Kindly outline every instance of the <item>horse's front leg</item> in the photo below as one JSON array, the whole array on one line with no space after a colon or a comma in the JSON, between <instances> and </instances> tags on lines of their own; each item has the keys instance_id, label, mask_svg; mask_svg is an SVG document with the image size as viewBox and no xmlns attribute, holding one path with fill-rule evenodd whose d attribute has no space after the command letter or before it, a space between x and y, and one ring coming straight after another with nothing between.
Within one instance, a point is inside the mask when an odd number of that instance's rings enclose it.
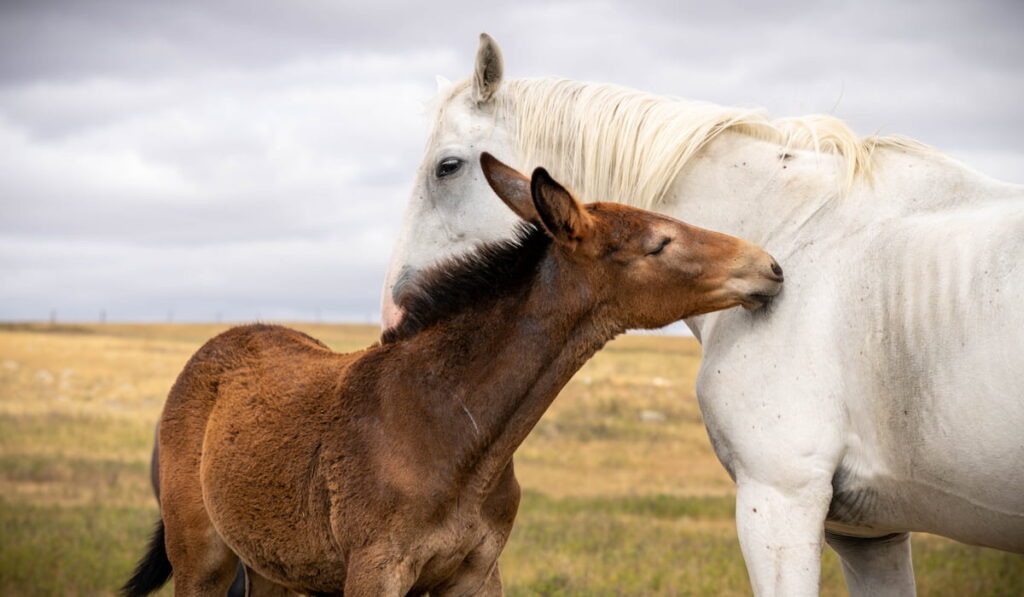
<instances>
[{"instance_id":1,"label":"horse's front leg","mask_svg":"<svg viewBox=\"0 0 1024 597\"><path fill-rule=\"evenodd\" d=\"M807 351L772 349L773 359L760 359L746 347L767 346L780 342L791 348L800 344L777 339L777 334L751 337L743 327L744 342L726 342L708 347L697 382L698 397L710 439L718 457L737 483L736 516L738 536L754 592L759 597L808 597L818 595L825 522L833 493L832 480L846 450L844 408L838 396L834 368L825 367L809 372ZM782 371L798 372L785 376Z\"/></svg>"},{"instance_id":2,"label":"horse's front leg","mask_svg":"<svg viewBox=\"0 0 1024 597\"><path fill-rule=\"evenodd\" d=\"M876 538L857 538L830 533L826 533L826 541L840 556L844 575L851 597L907 597L917 594L911 556L910 533L898 533Z\"/></svg>"},{"instance_id":3,"label":"horse's front leg","mask_svg":"<svg viewBox=\"0 0 1024 597\"><path fill-rule=\"evenodd\" d=\"M823 477L791 484L778 483L768 484L738 477L736 516L739 539L755 595L759 597L809 597L819 595L820 559L823 546L823 527L832 493L830 479Z\"/></svg>"}]
</instances>

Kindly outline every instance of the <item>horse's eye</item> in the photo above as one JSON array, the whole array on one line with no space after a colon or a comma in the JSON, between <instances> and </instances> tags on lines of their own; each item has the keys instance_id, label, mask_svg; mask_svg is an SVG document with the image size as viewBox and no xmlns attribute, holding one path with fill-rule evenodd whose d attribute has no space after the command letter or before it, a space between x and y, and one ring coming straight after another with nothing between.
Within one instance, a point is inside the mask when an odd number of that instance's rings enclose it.
<instances>
[{"instance_id":1,"label":"horse's eye","mask_svg":"<svg viewBox=\"0 0 1024 597\"><path fill-rule=\"evenodd\" d=\"M653 250L649 251L646 255L651 256L660 254L664 249L664 248L672 242L672 238L664 238L661 242L658 247Z\"/></svg>"},{"instance_id":2,"label":"horse's eye","mask_svg":"<svg viewBox=\"0 0 1024 597\"><path fill-rule=\"evenodd\" d=\"M442 160L437 164L435 171L435 176L438 178L442 178L450 175L456 172L460 169L464 162L458 158L450 157Z\"/></svg>"}]
</instances>

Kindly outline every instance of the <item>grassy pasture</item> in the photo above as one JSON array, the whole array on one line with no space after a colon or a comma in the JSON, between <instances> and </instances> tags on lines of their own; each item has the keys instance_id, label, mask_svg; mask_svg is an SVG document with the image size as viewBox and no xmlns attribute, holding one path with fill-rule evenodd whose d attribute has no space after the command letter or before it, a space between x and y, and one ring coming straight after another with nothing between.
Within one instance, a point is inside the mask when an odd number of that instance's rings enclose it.
<instances>
[{"instance_id":1,"label":"grassy pasture","mask_svg":"<svg viewBox=\"0 0 1024 597\"><path fill-rule=\"evenodd\" d=\"M711 452L692 389L700 355L699 346L691 339L630 336L614 341L579 372L515 457L525 494L517 525L501 562L508 595L746 595L750 593L732 519L734 488ZM185 361L200 344L226 325L10 325L0 326L0 595L110 595L123 582L144 546L157 513L147 478L153 427L167 390ZM921 595L1024 595L1024 558L920 534L914 538L915 564ZM376 339L372 326L296 325L340 351L359 349ZM825 549L822 594L846 595L836 555Z\"/></svg>"}]
</instances>

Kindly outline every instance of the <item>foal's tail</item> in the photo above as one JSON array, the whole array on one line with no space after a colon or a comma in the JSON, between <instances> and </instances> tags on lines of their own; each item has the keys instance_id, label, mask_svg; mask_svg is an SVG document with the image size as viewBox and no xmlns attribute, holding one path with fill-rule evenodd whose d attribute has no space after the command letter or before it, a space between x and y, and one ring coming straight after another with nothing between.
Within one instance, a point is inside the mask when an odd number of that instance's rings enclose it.
<instances>
[{"instance_id":1,"label":"foal's tail","mask_svg":"<svg viewBox=\"0 0 1024 597\"><path fill-rule=\"evenodd\" d=\"M122 596L127 597L144 597L159 589L168 581L172 574L172 568L166 552L164 524L161 518L158 523L151 539L147 553L138 564L132 577L122 588Z\"/></svg>"}]
</instances>

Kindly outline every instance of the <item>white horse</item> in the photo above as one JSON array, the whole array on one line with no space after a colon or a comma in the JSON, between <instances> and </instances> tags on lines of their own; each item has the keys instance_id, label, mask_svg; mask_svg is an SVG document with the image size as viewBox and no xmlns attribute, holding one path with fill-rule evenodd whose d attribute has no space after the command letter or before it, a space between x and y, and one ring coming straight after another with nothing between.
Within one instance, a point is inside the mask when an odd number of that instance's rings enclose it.
<instances>
[{"instance_id":1,"label":"white horse","mask_svg":"<svg viewBox=\"0 0 1024 597\"><path fill-rule=\"evenodd\" d=\"M992 180L921 144L894 137L857 138L843 123L827 115L771 122L760 113L644 94L609 85L557 80L503 80L501 55L494 41L483 34L473 78L440 91L435 126L416 180L382 298L386 327L400 319L402 294L423 268L482 242L510 236L517 218L488 189L476 159L483 149L526 171L541 164L589 200L610 200L655 209L697 225L736 235L765 247L782 262L788 285L770 308L759 312L730 310L686 321L705 350L696 392L715 453L737 484L737 529L756 595L812 595L818 592L823 540L839 552L849 589L854 596L914 594L909 531L926 531L977 545L1024 553L1024 187Z\"/></svg>"}]
</instances>

